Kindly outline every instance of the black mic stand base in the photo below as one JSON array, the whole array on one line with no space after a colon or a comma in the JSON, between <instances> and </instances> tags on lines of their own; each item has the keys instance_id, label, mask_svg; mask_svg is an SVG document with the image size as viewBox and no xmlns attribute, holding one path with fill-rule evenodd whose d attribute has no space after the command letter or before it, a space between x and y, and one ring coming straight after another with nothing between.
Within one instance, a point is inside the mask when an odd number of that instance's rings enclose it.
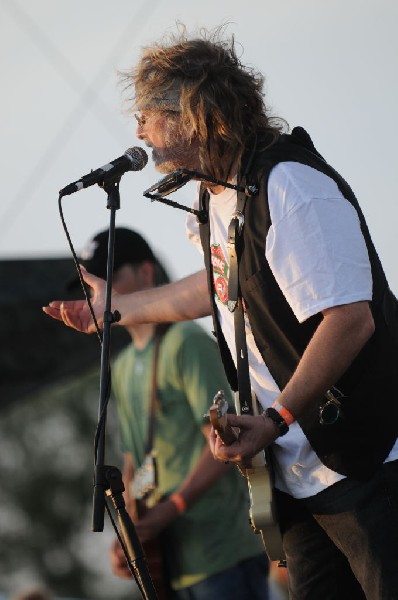
<instances>
[{"instance_id":1,"label":"black mic stand base","mask_svg":"<svg viewBox=\"0 0 398 600\"><path fill-rule=\"evenodd\" d=\"M120 533L123 541L126 558L130 569L145 600L157 600L157 594L148 569L144 552L131 519L126 509L123 494L125 490L120 470L112 466L104 466L104 479L107 483L109 487L105 490L105 494L110 497L117 513Z\"/></svg>"}]
</instances>

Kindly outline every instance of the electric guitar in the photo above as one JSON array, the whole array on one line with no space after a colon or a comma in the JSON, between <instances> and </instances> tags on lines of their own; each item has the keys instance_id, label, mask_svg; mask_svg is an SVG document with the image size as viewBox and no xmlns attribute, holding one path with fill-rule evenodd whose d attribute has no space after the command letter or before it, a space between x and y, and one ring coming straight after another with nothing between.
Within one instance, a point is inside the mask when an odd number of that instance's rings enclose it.
<instances>
[{"instance_id":1,"label":"electric guitar","mask_svg":"<svg viewBox=\"0 0 398 600\"><path fill-rule=\"evenodd\" d=\"M252 458L250 469L238 464L240 472L247 479L250 501L250 508L249 512L250 522L254 532L261 535L266 552L270 560L284 560L285 556L282 545L282 539L279 527L274 514L272 498L272 485L264 451L262 451ZM211 424L225 445L231 445L238 437L238 430L229 425L227 419L228 404L223 391L219 390L213 399L213 403L208 412ZM257 400L252 404L257 408ZM236 412L240 415L239 405Z\"/></svg>"},{"instance_id":2,"label":"electric guitar","mask_svg":"<svg viewBox=\"0 0 398 600\"><path fill-rule=\"evenodd\" d=\"M158 600L171 600L172 596L169 580L167 576L162 546L160 539L157 537L142 543L142 547L144 552L148 569L156 591ZM144 501L136 499L136 511L138 518L142 518L146 513L149 510Z\"/></svg>"},{"instance_id":3,"label":"electric guitar","mask_svg":"<svg viewBox=\"0 0 398 600\"><path fill-rule=\"evenodd\" d=\"M157 490L157 480L156 453L153 451L147 455L141 467L135 472L134 477L129 486L130 500L133 511L138 518L143 518L149 510L161 500ZM158 536L152 539L141 543L150 575L156 590L158 600L171 600L172 593L168 576L166 570L164 554L161 541Z\"/></svg>"}]
</instances>

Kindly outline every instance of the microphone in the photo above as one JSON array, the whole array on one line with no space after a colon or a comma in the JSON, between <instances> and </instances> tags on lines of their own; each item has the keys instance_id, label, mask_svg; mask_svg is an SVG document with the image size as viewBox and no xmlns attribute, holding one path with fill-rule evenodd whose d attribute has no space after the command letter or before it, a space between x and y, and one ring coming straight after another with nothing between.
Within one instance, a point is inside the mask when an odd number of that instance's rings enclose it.
<instances>
[{"instance_id":1,"label":"microphone","mask_svg":"<svg viewBox=\"0 0 398 600\"><path fill-rule=\"evenodd\" d=\"M134 147L126 150L123 155L86 175L82 176L79 180L71 183L59 191L60 196L64 196L69 195L95 184L103 184L105 179L117 176L121 176L127 171L137 171L141 170L146 166L148 159L147 154L143 148L139 147Z\"/></svg>"}]
</instances>

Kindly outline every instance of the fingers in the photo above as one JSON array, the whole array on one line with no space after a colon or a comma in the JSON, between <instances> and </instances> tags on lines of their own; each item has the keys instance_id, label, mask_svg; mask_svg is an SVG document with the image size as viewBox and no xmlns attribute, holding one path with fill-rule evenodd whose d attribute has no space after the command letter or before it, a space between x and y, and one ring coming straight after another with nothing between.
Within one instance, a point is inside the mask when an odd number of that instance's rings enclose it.
<instances>
[{"instance_id":1,"label":"fingers","mask_svg":"<svg viewBox=\"0 0 398 600\"><path fill-rule=\"evenodd\" d=\"M131 578L132 576L126 560L126 558L118 540L116 539L112 545L110 549L109 555L112 571L118 576L122 578Z\"/></svg>"},{"instance_id":2,"label":"fingers","mask_svg":"<svg viewBox=\"0 0 398 600\"><path fill-rule=\"evenodd\" d=\"M211 427L208 438L208 442L212 453L214 456L215 445L217 436L215 431L213 427Z\"/></svg>"},{"instance_id":3,"label":"fingers","mask_svg":"<svg viewBox=\"0 0 398 600\"><path fill-rule=\"evenodd\" d=\"M42 307L43 312L49 316L57 320L64 322L68 326L79 331L83 331L82 325L80 319L74 314L72 310L68 308L64 302L60 301L53 301L47 306ZM67 304L73 304L72 302Z\"/></svg>"},{"instance_id":4,"label":"fingers","mask_svg":"<svg viewBox=\"0 0 398 600\"><path fill-rule=\"evenodd\" d=\"M95 288L102 284L105 284L105 281L101 278L98 277L87 271L83 265L79 265L80 267L83 279L89 286Z\"/></svg>"},{"instance_id":5,"label":"fingers","mask_svg":"<svg viewBox=\"0 0 398 600\"><path fill-rule=\"evenodd\" d=\"M249 415L244 415L244 416L232 414L227 414L228 423L231 427L235 427L243 430L252 428L252 421L253 417Z\"/></svg>"},{"instance_id":6,"label":"fingers","mask_svg":"<svg viewBox=\"0 0 398 600\"><path fill-rule=\"evenodd\" d=\"M81 320L79 316L73 308L68 306L69 303L62 302L60 308L60 314L63 321L67 326L76 330L80 331L84 331L84 328L82 324Z\"/></svg>"},{"instance_id":7,"label":"fingers","mask_svg":"<svg viewBox=\"0 0 398 600\"><path fill-rule=\"evenodd\" d=\"M51 303L50 305L42 307L43 312L53 318L61 321L63 320L60 314L59 306L56 306L57 303Z\"/></svg>"},{"instance_id":8,"label":"fingers","mask_svg":"<svg viewBox=\"0 0 398 600\"><path fill-rule=\"evenodd\" d=\"M73 305L74 301L66 303L62 301L52 301L48 306L42 307L43 312L48 315L57 320L62 321L67 325L76 329L76 324L72 324L71 313L66 305Z\"/></svg>"},{"instance_id":9,"label":"fingers","mask_svg":"<svg viewBox=\"0 0 398 600\"><path fill-rule=\"evenodd\" d=\"M48 306L42 307L43 312L54 319L64 322L64 324L71 328L84 333L94 333L96 328L85 300L59 301L51 301ZM92 302L93 308L97 315L101 315L101 300L103 296L103 289L105 285L105 281L88 272L81 265L82 275L84 280L93 290ZM97 316L98 321L98 325L101 329L102 325L101 318ZM98 300L98 306L94 306L95 300Z\"/></svg>"},{"instance_id":10,"label":"fingers","mask_svg":"<svg viewBox=\"0 0 398 600\"><path fill-rule=\"evenodd\" d=\"M219 460L225 462L241 462L240 449L240 445L239 440L228 446L224 444L213 428L212 428L210 432L209 439L209 443L210 449L214 457Z\"/></svg>"},{"instance_id":11,"label":"fingers","mask_svg":"<svg viewBox=\"0 0 398 600\"><path fill-rule=\"evenodd\" d=\"M64 324L71 328L84 333L92 333L96 331L91 315L86 307L86 304L84 300L80 300L76 301L53 301L47 306L42 308L44 313L57 320L64 322ZM101 320L99 318L98 323L101 328L102 325Z\"/></svg>"},{"instance_id":12,"label":"fingers","mask_svg":"<svg viewBox=\"0 0 398 600\"><path fill-rule=\"evenodd\" d=\"M210 433L209 444L214 457L220 461L238 463L249 466L252 457L256 455L260 450L264 448L275 440L275 433L272 429L271 435L267 432L265 420L261 417L257 416L244 416L228 415L228 425L239 429L239 436L237 440L229 445L225 445L213 429Z\"/></svg>"}]
</instances>

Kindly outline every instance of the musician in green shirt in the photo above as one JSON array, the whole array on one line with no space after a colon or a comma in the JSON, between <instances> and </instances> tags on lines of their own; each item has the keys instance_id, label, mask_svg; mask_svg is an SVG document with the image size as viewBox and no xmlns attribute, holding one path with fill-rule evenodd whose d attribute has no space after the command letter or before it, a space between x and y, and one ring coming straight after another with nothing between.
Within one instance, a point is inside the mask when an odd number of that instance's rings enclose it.
<instances>
[{"instance_id":1,"label":"musician in green shirt","mask_svg":"<svg viewBox=\"0 0 398 600\"><path fill-rule=\"evenodd\" d=\"M216 600L266 600L268 596L268 562L260 537L255 535L249 525L249 502L246 482L235 467L214 461L206 440L210 426L204 417L216 392L222 388L229 396L229 387L224 375L215 341L196 323L182 322L163 327L152 324L142 324L128 329L132 342L118 357L112 367L112 389L116 402L125 461L123 479L127 489L126 500L134 519L134 496L141 496L138 473L143 473L146 486L150 469L140 469L148 455L156 454L157 485L153 494L148 495L150 508L144 517L133 520L142 543L161 535L173 599ZM115 242L113 288L119 293L128 293L168 282L164 270L148 245L138 233L122 228L116 228ZM82 262L91 273L105 277L108 236L108 230L96 235L89 245L90 253ZM110 553L114 573L129 578L130 574L119 545L116 541ZM157 344L155 395L153 388L154 353ZM153 413L153 435L147 434Z\"/></svg>"}]
</instances>

